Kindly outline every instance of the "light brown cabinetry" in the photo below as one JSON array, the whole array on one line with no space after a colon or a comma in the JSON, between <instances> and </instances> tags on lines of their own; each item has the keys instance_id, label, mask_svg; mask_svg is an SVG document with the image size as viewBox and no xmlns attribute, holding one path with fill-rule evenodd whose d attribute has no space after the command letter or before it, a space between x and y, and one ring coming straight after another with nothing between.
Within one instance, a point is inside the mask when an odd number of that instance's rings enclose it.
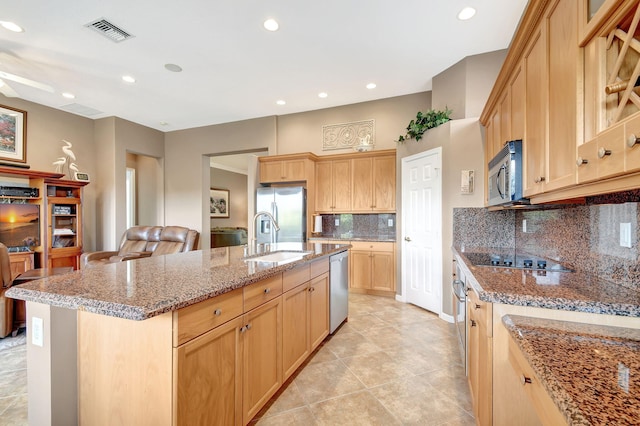
<instances>
[{"instance_id":1,"label":"light brown cabinetry","mask_svg":"<svg viewBox=\"0 0 640 426\"><path fill-rule=\"evenodd\" d=\"M328 259L323 259L284 273L283 279L285 289L292 288L283 294L283 362L284 380L288 379L329 333L329 277L328 273L329 265Z\"/></svg>"},{"instance_id":2,"label":"light brown cabinetry","mask_svg":"<svg viewBox=\"0 0 640 426\"><path fill-rule=\"evenodd\" d=\"M475 417L479 425L492 425L492 304L480 301L476 293L471 289L468 293L467 309L468 331L468 377L473 403Z\"/></svg>"},{"instance_id":3,"label":"light brown cabinetry","mask_svg":"<svg viewBox=\"0 0 640 426\"><path fill-rule=\"evenodd\" d=\"M352 247L350 251L350 269L351 273L350 282L350 289L357 292L386 295L391 295L395 294L396 287L395 276L395 243L387 242L373 242L351 241Z\"/></svg>"},{"instance_id":4,"label":"light brown cabinetry","mask_svg":"<svg viewBox=\"0 0 640 426\"><path fill-rule=\"evenodd\" d=\"M352 188L351 173L351 160L347 159L338 160L320 161L315 164L316 192L316 212L321 213L346 212L351 211L351 192Z\"/></svg>"},{"instance_id":5,"label":"light brown cabinetry","mask_svg":"<svg viewBox=\"0 0 640 426\"><path fill-rule=\"evenodd\" d=\"M47 243L44 247L44 255L46 266L50 268L59 267L72 267L79 270L79 260L82 250L82 188L88 183L64 180L45 180L45 188L44 207L46 211L46 221Z\"/></svg>"},{"instance_id":6,"label":"light brown cabinetry","mask_svg":"<svg viewBox=\"0 0 640 426\"><path fill-rule=\"evenodd\" d=\"M391 156L380 156L365 158L356 158L352 160L352 184L353 188L352 192L351 209L352 212L395 212L395 180L396 176L395 155Z\"/></svg>"},{"instance_id":7,"label":"light brown cabinetry","mask_svg":"<svg viewBox=\"0 0 640 426\"><path fill-rule=\"evenodd\" d=\"M291 374L326 337L329 330L329 258L321 258L291 270L189 306L142 321L134 321L79 311L78 316L78 374L79 418L81 424L103 424L105 419L119 418L129 424L182 425L200 424L223 425L246 425L284 383L284 368Z\"/></svg>"},{"instance_id":8,"label":"light brown cabinetry","mask_svg":"<svg viewBox=\"0 0 640 426\"><path fill-rule=\"evenodd\" d=\"M34 252L16 252L14 253L9 253L11 276L12 280L21 273L25 272L34 268Z\"/></svg>"},{"instance_id":9,"label":"light brown cabinetry","mask_svg":"<svg viewBox=\"0 0 640 426\"><path fill-rule=\"evenodd\" d=\"M260 179L260 183L302 182L307 181L313 177L313 162L316 157L312 154L308 153L296 154L277 156L259 157L260 171L259 170Z\"/></svg>"}]
</instances>

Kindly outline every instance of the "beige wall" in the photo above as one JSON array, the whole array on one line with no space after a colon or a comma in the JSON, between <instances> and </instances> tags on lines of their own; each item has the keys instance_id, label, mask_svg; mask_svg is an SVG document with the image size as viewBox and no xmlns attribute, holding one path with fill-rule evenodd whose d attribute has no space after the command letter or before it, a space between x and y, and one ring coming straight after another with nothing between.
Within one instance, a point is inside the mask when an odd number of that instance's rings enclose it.
<instances>
[{"instance_id":1,"label":"beige wall","mask_svg":"<svg viewBox=\"0 0 640 426\"><path fill-rule=\"evenodd\" d=\"M505 59L507 50L501 50L477 55L466 57L433 78L433 94L432 105L435 110L444 110L446 106L453 111L451 117L453 119L479 117L494 84L497 75Z\"/></svg>"},{"instance_id":2,"label":"beige wall","mask_svg":"<svg viewBox=\"0 0 640 426\"><path fill-rule=\"evenodd\" d=\"M418 111L427 111L431 106L431 92L422 92L417 94L395 97L332 108L287 115L278 116L277 154L285 154L303 152L310 152L320 155L328 155L349 152L349 150L342 150L322 151L323 140L322 125L338 124L371 119L375 119L375 150L394 149L399 135L404 135L409 121L415 117Z\"/></svg>"},{"instance_id":3,"label":"beige wall","mask_svg":"<svg viewBox=\"0 0 640 426\"><path fill-rule=\"evenodd\" d=\"M188 226L201 232L200 247L209 247L210 241L210 220L208 210L208 205L210 182L210 163L209 156L234 153L259 149L266 149L272 154L276 152L276 117L265 117L256 119L165 133L165 224Z\"/></svg>"}]
</instances>

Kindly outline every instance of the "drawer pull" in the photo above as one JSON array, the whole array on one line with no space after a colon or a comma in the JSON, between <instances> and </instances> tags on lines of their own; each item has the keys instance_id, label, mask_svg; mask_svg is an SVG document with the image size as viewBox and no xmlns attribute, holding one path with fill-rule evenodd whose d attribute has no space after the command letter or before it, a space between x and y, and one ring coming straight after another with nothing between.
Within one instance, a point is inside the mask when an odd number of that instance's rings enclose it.
<instances>
[{"instance_id":1,"label":"drawer pull","mask_svg":"<svg viewBox=\"0 0 640 426\"><path fill-rule=\"evenodd\" d=\"M581 157L578 157L576 163L577 166L579 167L585 164L588 164L588 159L585 159Z\"/></svg>"},{"instance_id":2,"label":"drawer pull","mask_svg":"<svg viewBox=\"0 0 640 426\"><path fill-rule=\"evenodd\" d=\"M270 292L270 288L265 288L264 290L264 294L269 294Z\"/></svg>"},{"instance_id":3,"label":"drawer pull","mask_svg":"<svg viewBox=\"0 0 640 426\"><path fill-rule=\"evenodd\" d=\"M214 313L215 316L220 316L222 312L221 309L217 308L219 309L215 309L213 313Z\"/></svg>"},{"instance_id":4,"label":"drawer pull","mask_svg":"<svg viewBox=\"0 0 640 426\"><path fill-rule=\"evenodd\" d=\"M601 147L598 151L598 157L602 159L603 158L612 154L612 151Z\"/></svg>"},{"instance_id":5,"label":"drawer pull","mask_svg":"<svg viewBox=\"0 0 640 426\"><path fill-rule=\"evenodd\" d=\"M635 145L640 144L640 137L638 137L634 134L630 134L627 140L627 145L629 148L633 148Z\"/></svg>"},{"instance_id":6,"label":"drawer pull","mask_svg":"<svg viewBox=\"0 0 640 426\"><path fill-rule=\"evenodd\" d=\"M531 378L527 377L523 374L521 374L520 380L522 385L530 384L532 383Z\"/></svg>"}]
</instances>

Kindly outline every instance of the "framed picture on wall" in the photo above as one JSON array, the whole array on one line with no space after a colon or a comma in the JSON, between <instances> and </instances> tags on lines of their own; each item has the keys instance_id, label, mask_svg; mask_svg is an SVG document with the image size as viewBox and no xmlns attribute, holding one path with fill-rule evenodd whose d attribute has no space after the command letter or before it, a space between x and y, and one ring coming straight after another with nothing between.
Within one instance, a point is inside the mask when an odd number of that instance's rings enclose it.
<instances>
[{"instance_id":1,"label":"framed picture on wall","mask_svg":"<svg viewBox=\"0 0 640 426\"><path fill-rule=\"evenodd\" d=\"M210 218L229 218L229 190L223 189L214 188L210 188Z\"/></svg>"},{"instance_id":2,"label":"framed picture on wall","mask_svg":"<svg viewBox=\"0 0 640 426\"><path fill-rule=\"evenodd\" d=\"M24 163L26 162L26 126L27 112L22 110L17 109L6 106L0 105L0 160L5 160Z\"/></svg>"}]
</instances>

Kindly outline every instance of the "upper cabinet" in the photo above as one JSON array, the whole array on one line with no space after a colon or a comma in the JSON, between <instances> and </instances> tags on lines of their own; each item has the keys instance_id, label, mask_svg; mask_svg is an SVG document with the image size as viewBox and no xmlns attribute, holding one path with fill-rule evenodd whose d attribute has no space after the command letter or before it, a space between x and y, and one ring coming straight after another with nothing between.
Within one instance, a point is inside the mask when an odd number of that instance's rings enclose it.
<instances>
[{"instance_id":1,"label":"upper cabinet","mask_svg":"<svg viewBox=\"0 0 640 426\"><path fill-rule=\"evenodd\" d=\"M361 212L365 213L374 212L395 212L395 189L396 173L395 154L393 155L385 155L366 158L356 158L352 160L352 204L351 208L352 212Z\"/></svg>"},{"instance_id":2,"label":"upper cabinet","mask_svg":"<svg viewBox=\"0 0 640 426\"><path fill-rule=\"evenodd\" d=\"M637 26L640 16L638 0L540 0L528 4L501 70L480 119L486 127L486 156L489 161L506 140L523 139L524 161L524 195L534 203L559 201L639 187L631 181L638 179L640 140L633 137L640 131L640 89L627 82L640 83L640 43Z\"/></svg>"},{"instance_id":3,"label":"upper cabinet","mask_svg":"<svg viewBox=\"0 0 640 426\"><path fill-rule=\"evenodd\" d=\"M351 160L347 159L335 159L333 160L326 160L317 162L315 172L317 185L316 192L316 212L321 213L346 212L351 210L351 193L352 189L351 180Z\"/></svg>"},{"instance_id":4,"label":"upper cabinet","mask_svg":"<svg viewBox=\"0 0 640 426\"><path fill-rule=\"evenodd\" d=\"M313 172L314 168L313 159L316 157L309 153L297 154L277 156L259 157L260 169L260 183L302 182L306 181L313 177Z\"/></svg>"}]
</instances>

